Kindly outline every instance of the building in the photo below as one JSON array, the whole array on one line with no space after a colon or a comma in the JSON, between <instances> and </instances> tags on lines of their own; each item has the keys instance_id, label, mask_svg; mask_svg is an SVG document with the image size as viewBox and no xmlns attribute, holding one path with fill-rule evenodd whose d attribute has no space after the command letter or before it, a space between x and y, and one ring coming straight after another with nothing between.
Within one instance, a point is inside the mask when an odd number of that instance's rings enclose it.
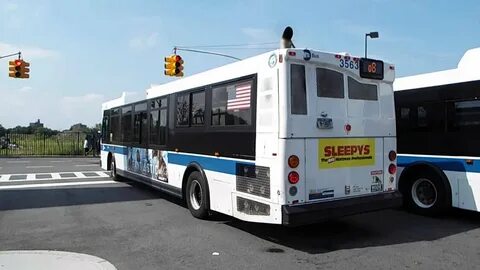
<instances>
[{"instance_id":1,"label":"building","mask_svg":"<svg viewBox=\"0 0 480 270\"><path fill-rule=\"evenodd\" d=\"M29 127L37 129L35 128L43 128L44 126L44 124L40 122L40 119L37 119L37 121L29 124Z\"/></svg>"}]
</instances>

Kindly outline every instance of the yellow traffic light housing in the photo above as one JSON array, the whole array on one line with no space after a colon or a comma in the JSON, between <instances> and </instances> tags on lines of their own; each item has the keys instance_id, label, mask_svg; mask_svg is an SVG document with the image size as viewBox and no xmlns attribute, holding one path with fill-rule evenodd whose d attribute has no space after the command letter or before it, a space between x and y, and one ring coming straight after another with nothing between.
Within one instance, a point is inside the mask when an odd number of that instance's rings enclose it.
<instances>
[{"instance_id":1,"label":"yellow traffic light housing","mask_svg":"<svg viewBox=\"0 0 480 270\"><path fill-rule=\"evenodd\" d=\"M29 78L29 73L30 69L29 68L30 64L21 59L18 59L13 61L9 61L9 77L16 78Z\"/></svg>"},{"instance_id":2,"label":"yellow traffic light housing","mask_svg":"<svg viewBox=\"0 0 480 270\"><path fill-rule=\"evenodd\" d=\"M182 59L180 55L179 55L174 54L167 57L165 57L165 63L164 68L165 66L164 74L168 76L172 76L181 77L184 75L183 72L183 65L184 61Z\"/></svg>"}]
</instances>

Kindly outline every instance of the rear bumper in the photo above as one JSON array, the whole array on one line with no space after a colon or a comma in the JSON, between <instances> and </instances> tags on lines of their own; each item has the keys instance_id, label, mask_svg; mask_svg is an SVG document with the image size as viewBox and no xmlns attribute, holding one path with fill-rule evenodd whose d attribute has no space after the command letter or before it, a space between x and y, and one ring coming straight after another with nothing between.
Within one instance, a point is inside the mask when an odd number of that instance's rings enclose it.
<instances>
[{"instance_id":1,"label":"rear bumper","mask_svg":"<svg viewBox=\"0 0 480 270\"><path fill-rule=\"evenodd\" d=\"M402 195L397 191L393 192L385 193L375 195L333 201L291 206L287 205L282 206L282 224L288 226L293 226L309 224L324 221L329 219L361 213L385 209L398 207L402 205Z\"/></svg>"}]
</instances>

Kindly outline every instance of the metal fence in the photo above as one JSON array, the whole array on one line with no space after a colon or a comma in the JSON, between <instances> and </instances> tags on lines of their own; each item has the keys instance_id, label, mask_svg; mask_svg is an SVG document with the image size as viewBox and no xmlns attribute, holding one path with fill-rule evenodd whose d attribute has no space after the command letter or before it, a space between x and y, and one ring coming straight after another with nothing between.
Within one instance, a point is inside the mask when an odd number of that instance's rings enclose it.
<instances>
[{"instance_id":1,"label":"metal fence","mask_svg":"<svg viewBox=\"0 0 480 270\"><path fill-rule=\"evenodd\" d=\"M0 137L0 157L13 156L38 156L61 155L83 155L84 153L83 144L86 134L79 132L64 132L56 135L36 134L28 134L8 133Z\"/></svg>"}]
</instances>

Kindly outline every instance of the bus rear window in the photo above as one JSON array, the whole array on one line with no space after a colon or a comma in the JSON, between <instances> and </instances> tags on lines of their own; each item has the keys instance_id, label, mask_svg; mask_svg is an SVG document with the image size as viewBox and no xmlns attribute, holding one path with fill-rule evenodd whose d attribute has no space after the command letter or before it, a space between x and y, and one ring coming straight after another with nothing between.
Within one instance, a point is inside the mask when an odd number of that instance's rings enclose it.
<instances>
[{"instance_id":1,"label":"bus rear window","mask_svg":"<svg viewBox=\"0 0 480 270\"><path fill-rule=\"evenodd\" d=\"M296 64L291 64L291 77L290 75L291 82L291 114L307 114L306 88L305 73L305 66Z\"/></svg>"},{"instance_id":2,"label":"bus rear window","mask_svg":"<svg viewBox=\"0 0 480 270\"><path fill-rule=\"evenodd\" d=\"M317 93L317 97L340 98L344 98L344 82L342 73L327 69L321 68L317 68L316 71Z\"/></svg>"},{"instance_id":3,"label":"bus rear window","mask_svg":"<svg viewBox=\"0 0 480 270\"><path fill-rule=\"evenodd\" d=\"M378 98L377 85L371 84L364 84L357 81L351 77L348 77L348 95L349 99L368 100L378 100Z\"/></svg>"}]
</instances>

